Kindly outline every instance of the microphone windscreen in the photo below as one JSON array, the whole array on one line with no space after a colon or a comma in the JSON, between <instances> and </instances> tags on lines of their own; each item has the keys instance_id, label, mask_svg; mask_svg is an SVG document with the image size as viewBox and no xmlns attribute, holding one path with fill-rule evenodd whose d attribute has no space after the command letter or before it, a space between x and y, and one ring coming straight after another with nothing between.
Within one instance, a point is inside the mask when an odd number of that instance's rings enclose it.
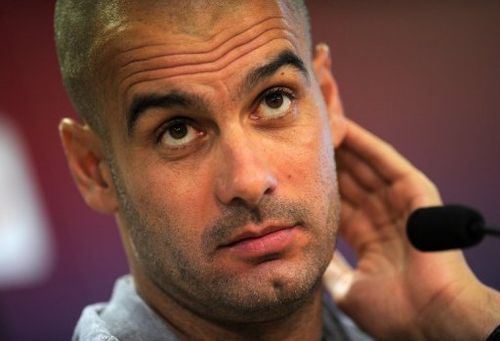
<instances>
[{"instance_id":1,"label":"microphone windscreen","mask_svg":"<svg viewBox=\"0 0 500 341\"><path fill-rule=\"evenodd\" d=\"M480 242L484 236L483 225L484 227L484 220L478 212L470 208L459 205L449 205L445 206L441 206L421 208L414 211L409 217L407 225L407 234L410 241L414 247L422 251L438 251L452 249L462 248L474 245Z\"/></svg>"}]
</instances>

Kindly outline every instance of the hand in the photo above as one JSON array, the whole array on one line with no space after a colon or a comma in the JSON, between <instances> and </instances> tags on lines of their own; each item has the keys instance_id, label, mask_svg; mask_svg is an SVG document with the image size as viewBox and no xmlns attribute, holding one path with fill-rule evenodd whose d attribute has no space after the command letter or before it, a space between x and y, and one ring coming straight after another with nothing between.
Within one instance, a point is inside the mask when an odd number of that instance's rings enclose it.
<instances>
[{"instance_id":1,"label":"hand","mask_svg":"<svg viewBox=\"0 0 500 341\"><path fill-rule=\"evenodd\" d=\"M482 285L469 269L460 251L429 253L419 252L410 245L405 233L407 218L412 211L420 207L440 205L441 199L435 186L419 171L390 146L352 121L348 121L346 138L336 151L341 207L340 234L354 250L358 260L354 270L337 253L325 274L325 283L339 306L366 331L378 339L411 340L447 339L484 340L500 322L500 294Z\"/></svg>"}]
</instances>

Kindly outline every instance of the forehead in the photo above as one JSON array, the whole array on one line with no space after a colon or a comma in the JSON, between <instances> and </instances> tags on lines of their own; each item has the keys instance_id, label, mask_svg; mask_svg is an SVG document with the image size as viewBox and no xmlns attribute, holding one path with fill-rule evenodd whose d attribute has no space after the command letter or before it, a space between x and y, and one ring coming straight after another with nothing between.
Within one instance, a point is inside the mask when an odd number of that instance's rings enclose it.
<instances>
[{"instance_id":1,"label":"forehead","mask_svg":"<svg viewBox=\"0 0 500 341\"><path fill-rule=\"evenodd\" d=\"M149 35L148 28L162 29L172 35L183 36L184 43L222 39L224 35L215 36L222 31L229 35L242 29L256 24L261 20L274 16L283 18L289 23L303 21L304 13L296 13L298 7L290 5L291 0L233 0L229 1L189 0L180 1L158 0L131 0L118 5L108 6L102 9L98 17L99 35L96 39L97 49L110 42L117 44L122 48L135 44L134 38L145 38L141 33ZM119 39L125 37L119 33L125 33L127 39ZM140 28L142 32L136 32Z\"/></svg>"},{"instance_id":2,"label":"forehead","mask_svg":"<svg viewBox=\"0 0 500 341\"><path fill-rule=\"evenodd\" d=\"M260 61L280 51L273 51L272 48L286 48L294 51L307 61L305 32L297 20L298 14L292 12L285 6L278 2L264 0L262 1L245 1L226 8L205 6L187 6L178 17L172 14L173 8L153 6L136 5L125 10L119 25L113 25L107 30L103 30L103 38L97 48L96 70L103 83L107 96L116 98L115 104L122 103L122 108L114 108L122 112L126 103L130 103L134 94L146 88L150 90L185 84L192 77L210 79L219 79L226 70L256 67Z\"/></svg>"}]
</instances>

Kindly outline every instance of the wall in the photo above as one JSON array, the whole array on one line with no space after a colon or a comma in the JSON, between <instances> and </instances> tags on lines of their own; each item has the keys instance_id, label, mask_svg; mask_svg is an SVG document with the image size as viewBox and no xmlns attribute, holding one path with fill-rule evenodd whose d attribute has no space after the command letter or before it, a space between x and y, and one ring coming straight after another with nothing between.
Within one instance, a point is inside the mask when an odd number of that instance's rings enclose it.
<instances>
[{"instance_id":1,"label":"wall","mask_svg":"<svg viewBox=\"0 0 500 341\"><path fill-rule=\"evenodd\" d=\"M311 14L314 25L315 40L328 42L332 48L334 73L340 86L347 114L391 142L437 183L446 202L460 202L480 208L488 221L500 223L500 163L499 158L500 98L500 5L494 1L444 2L440 6L430 1L417 3L406 1L381 2L311 1ZM83 305L108 299L114 278L128 271L113 219L93 212L84 205L69 175L57 133L57 125L62 116L74 115L60 82L54 48L52 22L53 1L24 1L0 2L1 53L0 58L0 111L7 114L24 137L34 170L35 180L42 193L55 246L55 263L49 278L30 286L0 290L0 340L68 340ZM466 252L469 262L480 279L500 290L500 275L493 259L498 258L499 240L486 240L482 245Z\"/></svg>"}]
</instances>

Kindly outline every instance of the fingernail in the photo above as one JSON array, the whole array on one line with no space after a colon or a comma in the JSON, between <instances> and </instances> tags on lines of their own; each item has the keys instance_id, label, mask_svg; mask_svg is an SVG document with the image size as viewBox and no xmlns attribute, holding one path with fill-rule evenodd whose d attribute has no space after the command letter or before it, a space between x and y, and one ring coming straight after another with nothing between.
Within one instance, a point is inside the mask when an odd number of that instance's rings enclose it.
<instances>
[{"instance_id":1,"label":"fingernail","mask_svg":"<svg viewBox=\"0 0 500 341\"><path fill-rule=\"evenodd\" d=\"M328 53L329 51L329 46L325 43L320 43L316 45L316 50L319 52L320 51Z\"/></svg>"}]
</instances>

